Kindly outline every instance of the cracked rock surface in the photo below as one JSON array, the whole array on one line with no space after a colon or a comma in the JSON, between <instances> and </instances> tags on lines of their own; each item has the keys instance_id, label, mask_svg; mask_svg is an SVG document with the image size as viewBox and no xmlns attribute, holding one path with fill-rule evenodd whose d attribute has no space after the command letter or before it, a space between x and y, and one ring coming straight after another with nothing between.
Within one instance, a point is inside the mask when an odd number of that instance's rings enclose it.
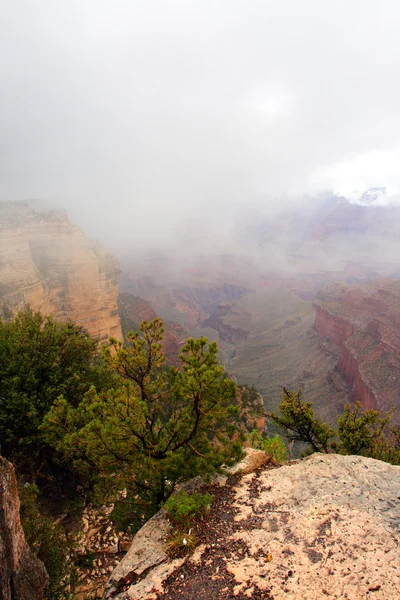
<instances>
[{"instance_id":1,"label":"cracked rock surface","mask_svg":"<svg viewBox=\"0 0 400 600\"><path fill-rule=\"evenodd\" d=\"M125 561L132 552L136 561L135 571L129 571L128 562L119 565L111 576L106 597L121 600L168 600L250 598L307 600L334 599L357 599L395 600L400 598L400 467L363 457L315 454L305 459L277 468L257 465L255 471L235 476L222 487L215 484L210 488L215 500L210 512L197 526L195 534L199 544L191 556L176 558L168 557L166 543L171 528L162 510L137 534Z\"/></svg>"}]
</instances>

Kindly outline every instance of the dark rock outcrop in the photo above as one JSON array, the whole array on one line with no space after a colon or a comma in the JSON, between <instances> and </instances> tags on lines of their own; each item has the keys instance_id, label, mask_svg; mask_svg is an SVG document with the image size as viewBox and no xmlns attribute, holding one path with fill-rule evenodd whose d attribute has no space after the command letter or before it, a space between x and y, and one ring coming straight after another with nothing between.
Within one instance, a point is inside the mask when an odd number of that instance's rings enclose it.
<instances>
[{"instance_id":1,"label":"dark rock outcrop","mask_svg":"<svg viewBox=\"0 0 400 600\"><path fill-rule=\"evenodd\" d=\"M15 473L13 466L0 456L0 600L40 600L45 597L45 590L48 584L48 576L43 564L35 557L26 542L20 521L19 510L20 506Z\"/></svg>"}]
</instances>

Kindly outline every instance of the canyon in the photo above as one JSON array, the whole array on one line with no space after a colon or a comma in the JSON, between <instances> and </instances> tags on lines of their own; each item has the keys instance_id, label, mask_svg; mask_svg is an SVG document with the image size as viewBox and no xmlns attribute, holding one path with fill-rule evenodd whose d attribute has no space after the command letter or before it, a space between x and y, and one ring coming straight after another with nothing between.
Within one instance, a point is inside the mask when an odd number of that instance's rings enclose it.
<instances>
[{"instance_id":1,"label":"canyon","mask_svg":"<svg viewBox=\"0 0 400 600\"><path fill-rule=\"evenodd\" d=\"M169 256L160 251L138 256L128 252L119 256L122 269L119 286L117 277L120 271L118 260L97 243L89 241L78 227L72 224L63 212L37 212L26 203L0 203L0 312L6 316L27 304L47 315L81 325L102 342L113 336L121 340L130 329L137 330L141 321L161 317L164 322L164 351L172 364L178 366L180 348L188 336L205 336L218 342L221 360L240 384L255 385L263 395L267 409L275 410L279 403L282 386L303 388L307 398L316 404L323 417L333 421L346 402L360 399L365 408L394 409L399 413L399 325L396 251L400 224L399 208L354 205L342 198L329 198L307 213L286 213L273 217L237 217L244 225L232 229L238 237L237 249L213 255L197 251L194 239L191 255Z\"/></svg>"},{"instance_id":2,"label":"canyon","mask_svg":"<svg viewBox=\"0 0 400 600\"><path fill-rule=\"evenodd\" d=\"M137 260L131 256L121 257L122 268L121 289L147 300L161 318L180 324L192 336L204 335L218 342L221 359L238 382L255 385L263 395L267 409L275 410L279 404L282 386L304 389L306 397L314 403L323 417L333 422L348 401L360 400L365 408L394 409L399 413L398 384L399 360L397 346L398 316L396 312L397 279L400 275L397 258L400 247L400 207L353 204L344 198L327 196L306 207L271 215L243 210L227 217L234 238L223 251L205 251L200 239L194 237L190 254L151 252ZM384 278L386 283L372 283Z\"/></svg>"},{"instance_id":3,"label":"canyon","mask_svg":"<svg viewBox=\"0 0 400 600\"><path fill-rule=\"evenodd\" d=\"M27 305L45 315L53 315L57 320L70 321L85 328L93 335L103 342L111 336L122 339L122 335L118 310L118 281L119 267L115 258L98 244L89 241L78 227L72 224L64 213L56 212L38 213L26 203L11 203L0 203L0 314L7 315Z\"/></svg>"},{"instance_id":4,"label":"canyon","mask_svg":"<svg viewBox=\"0 0 400 600\"><path fill-rule=\"evenodd\" d=\"M27 203L0 203L0 315L9 319L13 312L26 305L63 321L69 320L84 327L102 343L111 337L123 340L129 330L138 331L141 321L163 318L165 331L163 348L169 362L178 367L180 350L187 337L205 336L218 342L221 362L240 387L242 415L246 434L254 428L274 434L274 426L266 422L262 402L267 410L277 410L283 388L302 389L321 417L333 424L347 402L360 400L365 409L394 410L397 423L400 417L400 283L397 263L399 214L392 210L354 206L339 198L324 205L308 219L284 215L274 220L260 220L250 232L241 231L235 251L214 255L198 254L176 258L150 253L145 260L132 254L122 254L117 258L89 239L62 213L34 211ZM333 507L324 513L325 502L341 503L347 516L353 515L355 498L345 504L344 480L349 477L361 494L371 494L368 482L356 472L372 474L379 489L388 475L397 482L398 474L361 458L350 464L348 457L318 457L275 469L268 459L221 492L215 486L217 535L211 548L203 544L193 559L169 561L164 543L170 527L161 513L144 527L161 526L155 552L147 529L135 538L129 551L130 536L114 551L111 541L121 539L105 517L90 549L102 554L94 573L83 571L85 589L101 593L111 569L116 567L109 581L105 597L127 599L140 592L143 598L184 598L189 588L184 586L191 576L205 592L225 589L244 598L250 588L255 597L281 597L293 588L292 574L297 573L303 583L300 594L312 598L317 566L323 561L324 585L331 590L337 585L324 567L331 559L329 548L337 549L350 534L349 557L361 539L358 528L346 529ZM356 583L366 593L380 589L384 598L390 598L397 578L383 568L365 581L353 577L350 587L340 583L343 594ZM330 497L325 487L320 501L316 490L313 497L320 509L314 520L301 483L311 476L344 484ZM217 560L222 576L206 587L207 564L217 553L223 535L228 534L230 547L221 546L221 553L231 552L228 570ZM297 487L292 494L301 514L300 536L288 502L267 488L278 489L294 476ZM138 559L140 566L132 567L132 558L142 537L149 545L151 557ZM290 538L280 539L269 511L290 515L280 524ZM21 535L15 529L18 551L16 561L32 560ZM388 522L377 521L373 523L390 556L393 549L383 532ZM357 517L367 523L372 510L368 503L356 507ZM240 525L226 532L220 521L227 513ZM253 524L262 523L262 529L276 536L273 541L264 539ZM392 497L380 495L392 520ZM254 407L248 404L252 385L259 391ZM306 529L315 526L315 537L303 543ZM39 564L37 572L42 588L47 582ZM363 569L371 568L368 556L362 556ZM319 535L328 521L331 534ZM160 555L164 558L150 568L149 562ZM284 562L274 560L289 549ZM379 548L373 548L373 560L379 556ZM18 527L17 514L9 518ZM270 548L264 557L261 546ZM5 566L12 580L12 567Z\"/></svg>"},{"instance_id":5,"label":"canyon","mask_svg":"<svg viewBox=\"0 0 400 600\"><path fill-rule=\"evenodd\" d=\"M337 366L337 370L349 386L351 400L360 400L365 409L371 408L386 411L394 409L398 419L400 408L400 280L378 279L362 286L348 286L344 284L331 285L319 292L314 303L316 311L315 328L321 338L341 349Z\"/></svg>"}]
</instances>

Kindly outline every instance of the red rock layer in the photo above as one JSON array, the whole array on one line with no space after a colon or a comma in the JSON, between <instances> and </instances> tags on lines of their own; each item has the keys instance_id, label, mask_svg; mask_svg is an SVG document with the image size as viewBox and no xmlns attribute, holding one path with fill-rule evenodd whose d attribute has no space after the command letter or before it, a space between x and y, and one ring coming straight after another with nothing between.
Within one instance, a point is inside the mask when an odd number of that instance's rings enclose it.
<instances>
[{"instance_id":1,"label":"red rock layer","mask_svg":"<svg viewBox=\"0 0 400 600\"><path fill-rule=\"evenodd\" d=\"M319 335L327 341L340 346L341 352L337 367L338 371L349 385L352 399L361 401L365 409L374 408L387 410L393 407L400 416L400 280L375 280L365 286L349 286L342 284L329 285L318 295L314 304L316 311L314 326Z\"/></svg>"}]
</instances>

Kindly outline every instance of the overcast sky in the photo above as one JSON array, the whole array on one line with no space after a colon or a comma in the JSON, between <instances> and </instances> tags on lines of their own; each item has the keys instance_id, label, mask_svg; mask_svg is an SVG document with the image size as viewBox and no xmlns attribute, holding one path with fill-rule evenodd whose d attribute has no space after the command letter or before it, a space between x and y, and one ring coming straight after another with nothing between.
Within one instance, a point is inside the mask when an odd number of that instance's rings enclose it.
<instances>
[{"instance_id":1,"label":"overcast sky","mask_svg":"<svg viewBox=\"0 0 400 600\"><path fill-rule=\"evenodd\" d=\"M39 198L65 207L88 232L101 239L113 230L123 239L145 239L149 232L172 231L177 218L195 215L198 211L222 213L236 203L270 202L283 195L300 195L327 188L342 191L374 185L400 186L400 8L397 0L55 0L0 0L0 200Z\"/></svg>"}]
</instances>

